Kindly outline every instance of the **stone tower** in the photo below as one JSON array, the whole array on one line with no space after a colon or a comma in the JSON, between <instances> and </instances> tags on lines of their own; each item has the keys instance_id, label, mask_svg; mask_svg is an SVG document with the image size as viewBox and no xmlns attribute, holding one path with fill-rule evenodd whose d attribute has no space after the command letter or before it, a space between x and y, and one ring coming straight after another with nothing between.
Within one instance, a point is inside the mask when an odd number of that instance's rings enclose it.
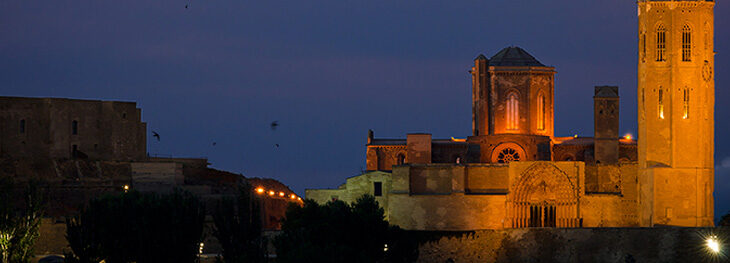
<instances>
[{"instance_id":1,"label":"stone tower","mask_svg":"<svg viewBox=\"0 0 730 263\"><path fill-rule=\"evenodd\" d=\"M614 165L618 163L619 151L619 95L617 86L596 86L594 96L594 150L595 162L598 164L609 164Z\"/></svg>"},{"instance_id":2,"label":"stone tower","mask_svg":"<svg viewBox=\"0 0 730 263\"><path fill-rule=\"evenodd\" d=\"M684 226L712 226L714 213L713 203L714 173L714 79L713 74L714 56L713 45L714 1L708 0L660 1L638 0L639 37L638 76L638 142L639 178L641 184L640 203L640 225L645 226L663 225Z\"/></svg>"},{"instance_id":3,"label":"stone tower","mask_svg":"<svg viewBox=\"0 0 730 263\"><path fill-rule=\"evenodd\" d=\"M555 69L541 63L526 51L518 47L506 47L490 58L480 55L475 60L471 72L472 77L473 135L468 138L471 154L467 155L479 157L468 162L495 163L504 163L512 161L551 160L550 140L553 136L554 88L554 79Z\"/></svg>"}]
</instances>

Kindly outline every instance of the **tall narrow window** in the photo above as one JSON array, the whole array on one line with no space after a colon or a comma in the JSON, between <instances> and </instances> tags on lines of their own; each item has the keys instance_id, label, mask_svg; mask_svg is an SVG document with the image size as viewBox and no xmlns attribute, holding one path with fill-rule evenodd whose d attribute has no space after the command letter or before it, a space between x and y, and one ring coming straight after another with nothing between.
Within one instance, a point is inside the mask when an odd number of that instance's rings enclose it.
<instances>
[{"instance_id":1,"label":"tall narrow window","mask_svg":"<svg viewBox=\"0 0 730 263\"><path fill-rule=\"evenodd\" d=\"M710 44L711 42L709 32L709 27L710 27L709 23L707 23L705 24L704 35L704 46L705 52L708 52L710 48Z\"/></svg>"},{"instance_id":2,"label":"tall narrow window","mask_svg":"<svg viewBox=\"0 0 730 263\"><path fill-rule=\"evenodd\" d=\"M517 94L513 93L510 93L507 98L507 130L514 130L518 129L519 113L519 103Z\"/></svg>"},{"instance_id":3,"label":"tall narrow window","mask_svg":"<svg viewBox=\"0 0 730 263\"><path fill-rule=\"evenodd\" d=\"M398 154L397 157L397 165L401 165L405 163L405 155L403 154Z\"/></svg>"},{"instance_id":4,"label":"tall narrow window","mask_svg":"<svg viewBox=\"0 0 730 263\"><path fill-rule=\"evenodd\" d=\"M663 90L660 88L658 91L658 111L659 117L660 119L664 119L664 115L663 98Z\"/></svg>"},{"instance_id":5,"label":"tall narrow window","mask_svg":"<svg viewBox=\"0 0 730 263\"><path fill-rule=\"evenodd\" d=\"M688 25L684 25L682 29L682 61L691 61L691 54L692 56L691 47L691 42L692 44L691 35L691 29Z\"/></svg>"},{"instance_id":6,"label":"tall narrow window","mask_svg":"<svg viewBox=\"0 0 730 263\"><path fill-rule=\"evenodd\" d=\"M666 30L664 26L660 25L657 29L657 34L656 41L657 45L656 56L656 61L665 61L666 59L665 54L666 56Z\"/></svg>"},{"instance_id":7,"label":"tall narrow window","mask_svg":"<svg viewBox=\"0 0 730 263\"><path fill-rule=\"evenodd\" d=\"M72 133L73 135L77 135L78 133L78 121L74 120L73 122L72 120Z\"/></svg>"},{"instance_id":8,"label":"tall narrow window","mask_svg":"<svg viewBox=\"0 0 730 263\"><path fill-rule=\"evenodd\" d=\"M374 191L373 195L377 197L378 196L382 196L382 182L373 182L374 187Z\"/></svg>"},{"instance_id":9,"label":"tall narrow window","mask_svg":"<svg viewBox=\"0 0 730 263\"><path fill-rule=\"evenodd\" d=\"M25 119L21 119L19 125L19 131L21 134L25 133L26 123Z\"/></svg>"},{"instance_id":10,"label":"tall narrow window","mask_svg":"<svg viewBox=\"0 0 730 263\"><path fill-rule=\"evenodd\" d=\"M685 88L683 92L683 119L688 119L689 117L689 89Z\"/></svg>"},{"instance_id":11,"label":"tall narrow window","mask_svg":"<svg viewBox=\"0 0 730 263\"><path fill-rule=\"evenodd\" d=\"M545 96L541 93L540 92L537 98L537 129L540 130L544 130L545 128Z\"/></svg>"}]
</instances>

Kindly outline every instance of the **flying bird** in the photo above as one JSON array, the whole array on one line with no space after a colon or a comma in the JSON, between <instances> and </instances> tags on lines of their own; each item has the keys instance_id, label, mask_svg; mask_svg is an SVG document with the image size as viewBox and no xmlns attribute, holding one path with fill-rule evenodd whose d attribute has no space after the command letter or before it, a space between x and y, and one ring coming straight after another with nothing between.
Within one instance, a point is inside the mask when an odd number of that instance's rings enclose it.
<instances>
[{"instance_id":1,"label":"flying bird","mask_svg":"<svg viewBox=\"0 0 730 263\"><path fill-rule=\"evenodd\" d=\"M154 137L158 140L156 141L160 141L160 136L157 132L153 131L152 130L153 136Z\"/></svg>"},{"instance_id":2,"label":"flying bird","mask_svg":"<svg viewBox=\"0 0 730 263\"><path fill-rule=\"evenodd\" d=\"M273 121L270 125L270 126L272 130L277 130L275 129L279 126L278 121Z\"/></svg>"},{"instance_id":3,"label":"flying bird","mask_svg":"<svg viewBox=\"0 0 730 263\"><path fill-rule=\"evenodd\" d=\"M212 145L214 146L218 143L215 142L213 142Z\"/></svg>"},{"instance_id":4,"label":"flying bird","mask_svg":"<svg viewBox=\"0 0 730 263\"><path fill-rule=\"evenodd\" d=\"M185 5L185 8L188 9L188 8L191 4L191 0L188 1L188 4Z\"/></svg>"},{"instance_id":5,"label":"flying bird","mask_svg":"<svg viewBox=\"0 0 730 263\"><path fill-rule=\"evenodd\" d=\"M275 148L276 146L278 149L279 145L280 144L275 144Z\"/></svg>"}]
</instances>

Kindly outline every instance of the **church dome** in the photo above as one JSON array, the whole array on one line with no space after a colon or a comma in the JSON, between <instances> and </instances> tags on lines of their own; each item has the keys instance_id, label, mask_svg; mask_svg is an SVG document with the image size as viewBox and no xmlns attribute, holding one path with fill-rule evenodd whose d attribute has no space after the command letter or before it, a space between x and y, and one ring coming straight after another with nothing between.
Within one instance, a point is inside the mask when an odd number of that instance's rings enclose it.
<instances>
[{"instance_id":1,"label":"church dome","mask_svg":"<svg viewBox=\"0 0 730 263\"><path fill-rule=\"evenodd\" d=\"M532 66L545 67L545 65L541 63L537 60L531 55L523 49L515 46L516 47L507 47L503 49L493 56L489 61L489 66Z\"/></svg>"}]
</instances>

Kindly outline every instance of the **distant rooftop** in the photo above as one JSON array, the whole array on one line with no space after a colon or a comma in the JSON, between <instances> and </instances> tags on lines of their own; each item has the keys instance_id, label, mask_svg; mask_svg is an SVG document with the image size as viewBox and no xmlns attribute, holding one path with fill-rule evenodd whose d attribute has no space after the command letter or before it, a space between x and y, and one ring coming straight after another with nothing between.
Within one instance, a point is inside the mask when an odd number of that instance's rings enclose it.
<instances>
[{"instance_id":1,"label":"distant rooftop","mask_svg":"<svg viewBox=\"0 0 730 263\"><path fill-rule=\"evenodd\" d=\"M528 66L547 67L541 63L526 51L520 47L513 46L504 48L500 51L489 60L489 66Z\"/></svg>"}]
</instances>

